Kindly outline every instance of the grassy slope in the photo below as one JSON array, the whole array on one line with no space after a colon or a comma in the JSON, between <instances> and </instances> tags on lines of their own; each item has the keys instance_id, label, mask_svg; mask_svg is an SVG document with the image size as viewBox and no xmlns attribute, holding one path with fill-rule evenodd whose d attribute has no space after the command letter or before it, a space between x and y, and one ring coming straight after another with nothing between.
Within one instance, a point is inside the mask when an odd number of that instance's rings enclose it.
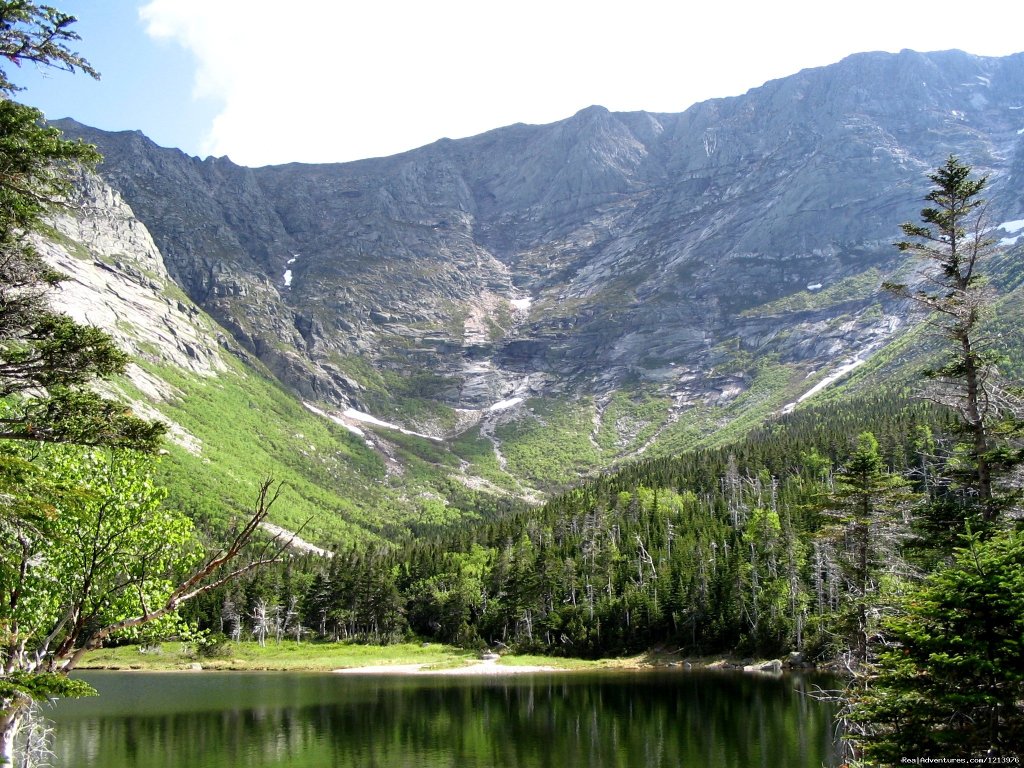
<instances>
[{"instance_id":1,"label":"grassy slope","mask_svg":"<svg viewBox=\"0 0 1024 768\"><path fill-rule=\"evenodd\" d=\"M232 517L249 511L260 481L269 476L286 485L270 520L292 530L303 528L303 537L323 545L342 544L354 541L392 540L407 531L428 506L433 522L454 523L463 513L447 505L444 479L457 465L457 459L419 438L382 431L403 469L390 468L379 450L366 445L364 439L310 411L276 383L249 370L235 359L229 359L229 371L216 377L195 377L170 366L142 362L143 366L176 389L176 398L156 405L164 415L201 440L201 454L195 455L169 440L160 471L162 481L170 490L170 502L216 530L226 528ZM142 397L123 384L128 393Z\"/></svg>"}]
</instances>

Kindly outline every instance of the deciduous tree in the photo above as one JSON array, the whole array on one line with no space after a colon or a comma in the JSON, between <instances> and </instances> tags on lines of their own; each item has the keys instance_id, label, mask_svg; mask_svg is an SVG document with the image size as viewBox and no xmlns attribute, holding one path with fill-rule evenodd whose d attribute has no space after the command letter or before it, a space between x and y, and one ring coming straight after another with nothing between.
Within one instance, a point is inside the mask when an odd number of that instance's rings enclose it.
<instances>
[{"instance_id":1,"label":"deciduous tree","mask_svg":"<svg viewBox=\"0 0 1024 768\"><path fill-rule=\"evenodd\" d=\"M0 456L0 472L10 488L15 478L20 484L20 514L0 516L0 761L13 758L16 737L34 700L88 694L88 687L67 677L87 652L112 637L138 639L143 632L160 635L177 626L177 608L238 576L277 559L282 548L272 541L246 559L241 557L278 496L268 480L261 488L252 514L225 548L204 557L188 517L160 505L165 493L153 483L150 458L136 451L53 446L37 449L30 458L25 450L6 446Z\"/></svg>"}]
</instances>

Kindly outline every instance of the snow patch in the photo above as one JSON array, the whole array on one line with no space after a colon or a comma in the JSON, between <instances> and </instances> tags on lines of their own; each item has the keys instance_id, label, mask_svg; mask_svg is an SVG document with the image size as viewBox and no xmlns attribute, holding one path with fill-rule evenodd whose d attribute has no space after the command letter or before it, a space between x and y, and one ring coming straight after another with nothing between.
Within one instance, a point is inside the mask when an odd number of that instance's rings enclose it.
<instances>
[{"instance_id":1,"label":"snow patch","mask_svg":"<svg viewBox=\"0 0 1024 768\"><path fill-rule=\"evenodd\" d=\"M820 290L824 285L820 283L814 283L812 284L808 284L805 288L809 291L815 291Z\"/></svg>"},{"instance_id":2,"label":"snow patch","mask_svg":"<svg viewBox=\"0 0 1024 768\"><path fill-rule=\"evenodd\" d=\"M1021 236L1024 235L1024 219L1019 220L1009 221L998 225L995 229L1004 231L1010 234L1010 237L1000 239L999 245L1004 246L1013 246Z\"/></svg>"},{"instance_id":3,"label":"snow patch","mask_svg":"<svg viewBox=\"0 0 1024 768\"><path fill-rule=\"evenodd\" d=\"M293 273L291 269L286 269L283 274L283 279L285 287L291 288L293 280ZM286 266L290 266L296 262L300 254L296 253L286 261Z\"/></svg>"},{"instance_id":4,"label":"snow patch","mask_svg":"<svg viewBox=\"0 0 1024 768\"><path fill-rule=\"evenodd\" d=\"M510 302L513 307L521 311L528 311L533 301L529 296L525 298L515 299L511 299Z\"/></svg>"},{"instance_id":5,"label":"snow patch","mask_svg":"<svg viewBox=\"0 0 1024 768\"><path fill-rule=\"evenodd\" d=\"M440 442L440 438L405 429L396 424L384 421L376 417L349 407L343 412L343 416L358 421L390 429L396 430L403 434L421 437L436 442Z\"/></svg>"},{"instance_id":6,"label":"snow patch","mask_svg":"<svg viewBox=\"0 0 1024 768\"><path fill-rule=\"evenodd\" d=\"M365 438L365 432L359 428L349 424L337 416L330 414L315 406L303 400L303 405L312 412L318 415L328 419L358 436ZM373 448L372 444L367 441L368 445Z\"/></svg>"},{"instance_id":7,"label":"snow patch","mask_svg":"<svg viewBox=\"0 0 1024 768\"><path fill-rule=\"evenodd\" d=\"M845 361L833 371L802 395L794 402L786 405L781 412L787 414L792 412L798 404L803 402L834 383L853 370L867 362L872 352L881 344L880 340L867 345L853 356Z\"/></svg>"},{"instance_id":8,"label":"snow patch","mask_svg":"<svg viewBox=\"0 0 1024 768\"><path fill-rule=\"evenodd\" d=\"M523 402L523 397L516 397L514 398L508 399L497 402L488 407L487 411L495 411L506 410L515 406Z\"/></svg>"}]
</instances>

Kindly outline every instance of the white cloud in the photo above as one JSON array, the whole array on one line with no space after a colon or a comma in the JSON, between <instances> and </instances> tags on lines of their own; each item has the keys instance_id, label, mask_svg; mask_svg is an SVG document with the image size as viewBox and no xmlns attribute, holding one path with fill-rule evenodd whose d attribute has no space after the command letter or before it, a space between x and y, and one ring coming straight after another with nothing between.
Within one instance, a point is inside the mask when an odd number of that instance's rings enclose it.
<instances>
[{"instance_id":1,"label":"white cloud","mask_svg":"<svg viewBox=\"0 0 1024 768\"><path fill-rule=\"evenodd\" d=\"M447 136L458 138L516 122L542 123L561 119L594 102L615 110L681 111L699 99L732 95L806 67L828 64L858 50L935 50L957 47L981 54L1006 54L1020 44L1015 40L999 43L991 26L978 24L979 40L964 39L965 25L949 25L944 18L961 4L937 0L915 15L907 4L867 0L849 8L804 0L777 2L666 3L662 0L634 0L630 3L601 0L433 0L374 0L297 0L285 6L263 0L152 0L139 11L151 36L173 40L190 50L197 60L196 93L224 104L209 131L204 151L250 165L295 161L326 162L397 153ZM985 16L982 8L972 7L972 16ZM1020 25L1001 23L1008 33Z\"/></svg>"}]
</instances>

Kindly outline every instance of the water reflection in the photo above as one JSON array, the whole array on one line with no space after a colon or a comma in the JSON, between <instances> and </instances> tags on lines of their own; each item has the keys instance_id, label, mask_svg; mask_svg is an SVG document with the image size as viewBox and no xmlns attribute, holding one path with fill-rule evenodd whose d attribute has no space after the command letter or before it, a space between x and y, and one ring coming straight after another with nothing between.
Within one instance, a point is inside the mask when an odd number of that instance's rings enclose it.
<instances>
[{"instance_id":1,"label":"water reflection","mask_svg":"<svg viewBox=\"0 0 1024 768\"><path fill-rule=\"evenodd\" d=\"M326 766L370 768L449 768L485 767L546 768L668 766L675 768L814 767L833 764L829 708L798 692L799 680L682 672L657 674L571 674L505 678L376 678L359 676L231 673L169 674L99 673L87 677L101 692L100 698L62 704L56 711L59 765L146 768L245 766Z\"/></svg>"}]
</instances>

